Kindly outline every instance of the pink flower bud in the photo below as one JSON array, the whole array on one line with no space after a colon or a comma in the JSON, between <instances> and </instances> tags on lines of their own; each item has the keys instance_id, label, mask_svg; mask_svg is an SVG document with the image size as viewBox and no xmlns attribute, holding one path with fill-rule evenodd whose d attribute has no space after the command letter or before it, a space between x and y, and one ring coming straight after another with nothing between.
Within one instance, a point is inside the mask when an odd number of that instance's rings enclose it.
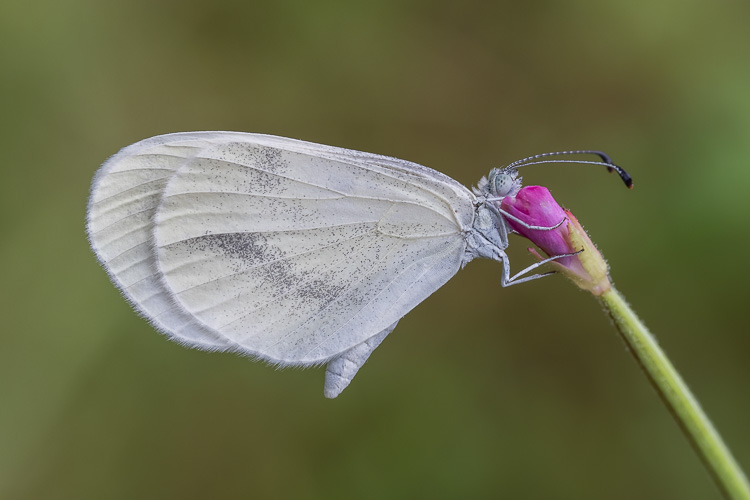
<instances>
[{"instance_id":1,"label":"pink flower bud","mask_svg":"<svg viewBox=\"0 0 750 500\"><path fill-rule=\"evenodd\" d=\"M574 216L568 211L563 210L551 195L547 188L540 186L528 186L521 189L516 195L504 197L501 203L501 209L529 225L547 227L553 227L564 221L559 227L550 230L538 229L530 229L509 218L505 218L513 230L530 240L550 257L583 251L574 256L562 258L550 263L551 267L565 275L580 287L593 293L598 296L610 288L607 264ZM543 258L535 251L529 248L530 252L540 259Z\"/></svg>"}]
</instances>

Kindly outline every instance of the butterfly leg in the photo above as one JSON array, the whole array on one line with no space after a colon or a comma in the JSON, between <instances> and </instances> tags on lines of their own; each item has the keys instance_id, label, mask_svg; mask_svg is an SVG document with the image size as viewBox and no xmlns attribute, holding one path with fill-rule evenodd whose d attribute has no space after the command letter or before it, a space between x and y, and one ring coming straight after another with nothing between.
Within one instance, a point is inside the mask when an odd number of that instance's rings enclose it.
<instances>
[{"instance_id":1,"label":"butterfly leg","mask_svg":"<svg viewBox=\"0 0 750 500\"><path fill-rule=\"evenodd\" d=\"M584 250L577 251L578 252L553 256L535 263L525 268L511 277L509 260L506 254L502 251L499 260L501 261L503 268L503 272L501 282L501 286L505 287L522 283L554 274L555 274L555 270L547 273L536 274L519 279L519 277L549 262L565 257L572 257Z\"/></svg>"},{"instance_id":2,"label":"butterfly leg","mask_svg":"<svg viewBox=\"0 0 750 500\"><path fill-rule=\"evenodd\" d=\"M492 209L495 213L513 221L519 224L528 229L535 230L552 230L557 228L563 224L567 219L565 216L560 222L553 226L541 226L531 225L516 217L504 210L490 203L486 205Z\"/></svg>"},{"instance_id":3,"label":"butterfly leg","mask_svg":"<svg viewBox=\"0 0 750 500\"><path fill-rule=\"evenodd\" d=\"M396 322L381 332L330 360L327 364L325 377L324 394L326 398L336 398L349 384L355 375L361 367L367 360L373 351L396 326Z\"/></svg>"}]
</instances>

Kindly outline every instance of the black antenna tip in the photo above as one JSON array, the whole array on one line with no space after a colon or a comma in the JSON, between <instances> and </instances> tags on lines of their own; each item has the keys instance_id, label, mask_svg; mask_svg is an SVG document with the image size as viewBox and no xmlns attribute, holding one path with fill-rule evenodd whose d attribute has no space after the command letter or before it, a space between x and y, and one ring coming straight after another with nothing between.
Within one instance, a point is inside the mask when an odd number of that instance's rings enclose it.
<instances>
[{"instance_id":1,"label":"black antenna tip","mask_svg":"<svg viewBox=\"0 0 750 500\"><path fill-rule=\"evenodd\" d=\"M603 162L610 165L606 169L611 173L616 170L618 174L629 189L633 189L633 184L632 179L626 171L620 167L614 164L609 155L601 151L595 150L590 152L600 157Z\"/></svg>"},{"instance_id":2,"label":"black antenna tip","mask_svg":"<svg viewBox=\"0 0 750 500\"><path fill-rule=\"evenodd\" d=\"M609 172L616 171L623 181L628 188L631 189L633 188L633 182L631 177L624 169L614 164L610 164L612 165L607 167Z\"/></svg>"}]
</instances>

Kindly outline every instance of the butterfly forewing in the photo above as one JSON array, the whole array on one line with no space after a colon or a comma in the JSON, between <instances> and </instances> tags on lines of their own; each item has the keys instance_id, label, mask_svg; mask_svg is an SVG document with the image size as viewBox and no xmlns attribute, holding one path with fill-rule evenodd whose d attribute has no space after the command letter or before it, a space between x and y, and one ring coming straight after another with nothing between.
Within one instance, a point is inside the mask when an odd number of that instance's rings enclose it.
<instances>
[{"instance_id":1,"label":"butterfly forewing","mask_svg":"<svg viewBox=\"0 0 750 500\"><path fill-rule=\"evenodd\" d=\"M388 327L441 286L459 270L465 247L464 231L473 214L472 196L464 187L424 176L426 171L412 171L402 165L397 168L372 162L365 154L321 146L285 139L248 135L241 141L230 135L228 141L201 151L184 164L168 183L161 200L154 231L158 265L164 281L176 303L202 326L241 346L246 352L283 364L318 364L365 341Z\"/></svg>"}]
</instances>

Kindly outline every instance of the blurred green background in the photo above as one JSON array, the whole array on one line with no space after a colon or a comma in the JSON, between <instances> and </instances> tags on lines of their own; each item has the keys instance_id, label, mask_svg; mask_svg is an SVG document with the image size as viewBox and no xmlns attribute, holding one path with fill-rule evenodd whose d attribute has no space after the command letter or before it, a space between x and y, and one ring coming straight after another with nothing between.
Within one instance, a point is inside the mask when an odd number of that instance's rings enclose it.
<instances>
[{"instance_id":1,"label":"blurred green background","mask_svg":"<svg viewBox=\"0 0 750 500\"><path fill-rule=\"evenodd\" d=\"M371 498L718 499L718 490L594 300L558 277L501 290L499 265L488 261L474 262L404 319L340 398L329 402L322 395L323 370L277 370L234 355L199 352L169 342L133 313L100 269L85 240L84 215L90 181L99 164L122 147L154 134L192 130L233 130L268 133L395 156L431 166L471 186L491 168L534 153L573 148L601 148L632 173L637 188L631 191L597 168L540 166L523 172L527 184L544 184L577 215L609 260L614 281L653 330L747 471L750 467L750 342L747 325L750 167L750 3L741 1L524 2L382 1L375 2L109 1L3 1L0 5L1 196L2 344L0 351L0 497L17 499L146 498ZM514 270L532 262L523 240L514 239L510 253Z\"/></svg>"}]
</instances>

